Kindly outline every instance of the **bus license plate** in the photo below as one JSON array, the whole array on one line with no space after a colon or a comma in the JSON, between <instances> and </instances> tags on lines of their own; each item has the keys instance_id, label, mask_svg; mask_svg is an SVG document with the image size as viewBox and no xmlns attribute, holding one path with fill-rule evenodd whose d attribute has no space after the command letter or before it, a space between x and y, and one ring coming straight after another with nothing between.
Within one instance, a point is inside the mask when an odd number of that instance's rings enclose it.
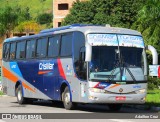
<instances>
[{"instance_id":1,"label":"bus license plate","mask_svg":"<svg viewBox=\"0 0 160 122\"><path fill-rule=\"evenodd\" d=\"M116 98L116 101L125 101L126 99L126 97L124 96L116 96L115 100Z\"/></svg>"}]
</instances>

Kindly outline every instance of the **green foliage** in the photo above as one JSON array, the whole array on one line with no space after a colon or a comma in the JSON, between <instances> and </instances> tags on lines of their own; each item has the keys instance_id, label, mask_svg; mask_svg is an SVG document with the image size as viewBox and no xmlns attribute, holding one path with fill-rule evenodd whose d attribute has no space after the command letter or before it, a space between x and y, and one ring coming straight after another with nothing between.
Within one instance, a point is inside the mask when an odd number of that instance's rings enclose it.
<instances>
[{"instance_id":1,"label":"green foliage","mask_svg":"<svg viewBox=\"0 0 160 122\"><path fill-rule=\"evenodd\" d=\"M6 6L6 7L2 9L1 7L0 12L0 19L1 17L0 22L0 36L6 35L7 38L10 37L11 32L12 32L17 25L23 21L30 20L31 18L29 12L28 14L29 8L22 9L22 8L18 6L15 8L14 8L10 6Z\"/></svg>"},{"instance_id":2,"label":"green foliage","mask_svg":"<svg viewBox=\"0 0 160 122\"><path fill-rule=\"evenodd\" d=\"M75 23L79 23L88 24L93 23L90 21L92 21L94 16L94 12L92 7L90 1L84 1L82 2L78 1L74 3L72 8L70 10L70 14L67 15L62 23L62 25L67 25Z\"/></svg>"},{"instance_id":3,"label":"green foliage","mask_svg":"<svg viewBox=\"0 0 160 122\"><path fill-rule=\"evenodd\" d=\"M157 89L153 90L148 90L146 98L146 105L153 106L159 106L160 108L160 89Z\"/></svg>"},{"instance_id":4,"label":"green foliage","mask_svg":"<svg viewBox=\"0 0 160 122\"><path fill-rule=\"evenodd\" d=\"M41 13L43 14L39 14L37 18L37 22L40 24L48 24L52 23L52 19L53 17L52 13Z\"/></svg>"},{"instance_id":5,"label":"green foliage","mask_svg":"<svg viewBox=\"0 0 160 122\"><path fill-rule=\"evenodd\" d=\"M151 90L158 89L160 86L160 78L154 77L148 77L148 89Z\"/></svg>"},{"instance_id":6,"label":"green foliage","mask_svg":"<svg viewBox=\"0 0 160 122\"><path fill-rule=\"evenodd\" d=\"M18 15L16 10L9 6L6 7L6 8L2 10L1 8L0 13L0 33L2 37L4 34L8 37L9 37L11 32L13 29L18 23Z\"/></svg>"},{"instance_id":7,"label":"green foliage","mask_svg":"<svg viewBox=\"0 0 160 122\"><path fill-rule=\"evenodd\" d=\"M28 13L29 11L30 17L32 17L34 20L37 16L38 15L43 13L47 13L45 12L49 13L49 12L51 13L53 9L52 10L53 6L53 0L0 0L0 4L2 9L3 9L7 6L12 6L13 8L17 8L17 6L21 7L23 9L29 8L29 9Z\"/></svg>"},{"instance_id":8,"label":"green foliage","mask_svg":"<svg viewBox=\"0 0 160 122\"><path fill-rule=\"evenodd\" d=\"M160 31L160 4L159 0L147 0L145 5L143 7L139 12L137 17L137 21L133 24L132 28L135 29L136 29L141 32L145 40L146 44L149 44L155 46L158 51L160 54L160 35L159 37Z\"/></svg>"},{"instance_id":9,"label":"green foliage","mask_svg":"<svg viewBox=\"0 0 160 122\"><path fill-rule=\"evenodd\" d=\"M26 32L27 35L29 32L35 32L35 33L39 32L42 28L39 24L34 21L23 21L25 22L21 22L15 29L16 31L21 32Z\"/></svg>"},{"instance_id":10,"label":"green foliage","mask_svg":"<svg viewBox=\"0 0 160 122\"><path fill-rule=\"evenodd\" d=\"M0 96L4 95L3 94L2 90L1 92L0 90Z\"/></svg>"},{"instance_id":11,"label":"green foliage","mask_svg":"<svg viewBox=\"0 0 160 122\"><path fill-rule=\"evenodd\" d=\"M80 2L80 1L75 2L73 6L70 11L70 13L64 20L62 24L62 25L66 25L76 23L94 24L98 24L102 25L109 24L113 26L125 27L130 28L134 21L135 21L138 11L141 7L144 1L144 0L104 0L91 0L89 1L84 1Z\"/></svg>"}]
</instances>

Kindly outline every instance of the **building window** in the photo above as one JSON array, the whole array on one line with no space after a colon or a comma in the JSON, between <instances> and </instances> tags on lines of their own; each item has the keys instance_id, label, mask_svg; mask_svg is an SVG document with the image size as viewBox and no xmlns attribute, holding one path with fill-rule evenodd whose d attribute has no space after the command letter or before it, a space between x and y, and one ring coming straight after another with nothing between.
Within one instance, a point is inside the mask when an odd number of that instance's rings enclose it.
<instances>
[{"instance_id":1,"label":"building window","mask_svg":"<svg viewBox=\"0 0 160 122\"><path fill-rule=\"evenodd\" d=\"M64 4L58 4L58 10L68 10L69 8L68 4L66 3L62 3Z\"/></svg>"},{"instance_id":2,"label":"building window","mask_svg":"<svg viewBox=\"0 0 160 122\"><path fill-rule=\"evenodd\" d=\"M61 22L58 22L58 27L62 26L61 25Z\"/></svg>"}]
</instances>

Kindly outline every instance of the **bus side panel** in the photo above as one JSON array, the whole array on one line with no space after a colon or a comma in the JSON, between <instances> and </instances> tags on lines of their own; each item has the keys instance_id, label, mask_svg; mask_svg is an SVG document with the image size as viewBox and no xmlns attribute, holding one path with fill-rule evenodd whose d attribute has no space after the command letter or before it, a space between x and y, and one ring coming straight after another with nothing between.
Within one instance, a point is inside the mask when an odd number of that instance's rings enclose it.
<instances>
[{"instance_id":1,"label":"bus side panel","mask_svg":"<svg viewBox=\"0 0 160 122\"><path fill-rule=\"evenodd\" d=\"M12 73L10 73L11 71L10 70L10 66L8 62L4 62L3 60L2 65L3 63L2 67L3 65L2 70L2 80L3 92L10 96L15 96L15 85L16 81L12 81L14 73L13 74L12 76Z\"/></svg>"},{"instance_id":2,"label":"bus side panel","mask_svg":"<svg viewBox=\"0 0 160 122\"><path fill-rule=\"evenodd\" d=\"M87 102L87 93L86 89L88 88L88 85L86 81L81 81L76 77L76 73L74 72L73 63L72 59L71 58L67 58L65 59L61 59L62 64L65 76L66 76L66 80L67 80L70 86L71 93L72 97L72 101L75 102Z\"/></svg>"}]
</instances>

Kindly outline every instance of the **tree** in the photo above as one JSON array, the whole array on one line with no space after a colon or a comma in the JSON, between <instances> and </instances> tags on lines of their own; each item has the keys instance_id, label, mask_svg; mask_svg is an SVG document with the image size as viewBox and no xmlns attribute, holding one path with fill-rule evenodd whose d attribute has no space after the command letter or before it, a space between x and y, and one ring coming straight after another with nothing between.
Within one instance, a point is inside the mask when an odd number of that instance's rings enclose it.
<instances>
[{"instance_id":1,"label":"tree","mask_svg":"<svg viewBox=\"0 0 160 122\"><path fill-rule=\"evenodd\" d=\"M17 24L18 23L17 19L18 21L18 15L13 8L12 8L8 6L6 7L2 10L0 10L0 36L6 35L7 38L10 37L11 32Z\"/></svg>"},{"instance_id":2,"label":"tree","mask_svg":"<svg viewBox=\"0 0 160 122\"><path fill-rule=\"evenodd\" d=\"M141 32L145 40L146 44L148 44L152 45L158 49L158 50L160 54L160 46L159 48L160 42L160 20L159 22L160 18L160 4L159 0L147 0L145 5L143 7L139 12L137 17L137 21L133 24L132 28L135 29L136 29Z\"/></svg>"},{"instance_id":3,"label":"tree","mask_svg":"<svg viewBox=\"0 0 160 122\"><path fill-rule=\"evenodd\" d=\"M0 36L4 36L5 34L6 38L9 38L12 32L17 25L23 21L30 20L31 18L29 12L29 8L21 9L21 7L17 6L17 8L13 8L10 6L6 6L5 8L1 8L0 11Z\"/></svg>"},{"instance_id":4,"label":"tree","mask_svg":"<svg viewBox=\"0 0 160 122\"><path fill-rule=\"evenodd\" d=\"M50 13L41 13L43 14L39 14L37 18L37 22L40 24L50 24L52 21L53 15Z\"/></svg>"},{"instance_id":5,"label":"tree","mask_svg":"<svg viewBox=\"0 0 160 122\"><path fill-rule=\"evenodd\" d=\"M96 24L103 24L101 25L109 24L113 26L125 27L130 28L136 19L136 16L139 10L142 6L144 4L144 0L92 0L88 1L81 1L83 2L78 1L74 3L72 9L71 7L70 13L64 20L62 24L65 25L75 23L79 23Z\"/></svg>"},{"instance_id":6,"label":"tree","mask_svg":"<svg viewBox=\"0 0 160 122\"><path fill-rule=\"evenodd\" d=\"M30 32L33 32L38 33L42 28L39 24L34 21L24 21L26 22L21 22L15 29L15 31L22 32L26 32L26 35L29 35Z\"/></svg>"},{"instance_id":7,"label":"tree","mask_svg":"<svg viewBox=\"0 0 160 122\"><path fill-rule=\"evenodd\" d=\"M92 21L94 16L94 12L91 6L91 2L89 1L84 1L80 2L79 0L75 2L74 1L73 6L70 10L70 14L68 14L65 18L62 23L62 25L66 25L75 23L79 23L88 24L93 23L90 21Z\"/></svg>"}]
</instances>

